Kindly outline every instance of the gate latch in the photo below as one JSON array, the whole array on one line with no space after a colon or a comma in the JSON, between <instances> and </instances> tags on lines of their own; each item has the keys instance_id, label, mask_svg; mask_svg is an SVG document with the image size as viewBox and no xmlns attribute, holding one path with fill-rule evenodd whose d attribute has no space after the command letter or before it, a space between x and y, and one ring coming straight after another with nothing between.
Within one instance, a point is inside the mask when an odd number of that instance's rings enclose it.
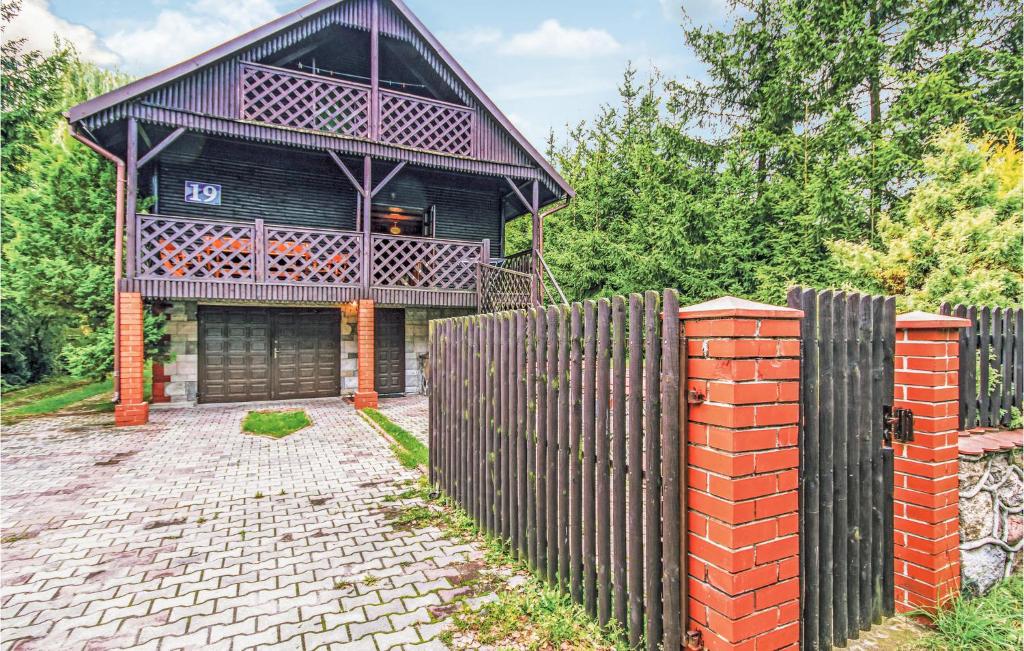
<instances>
[{"instance_id":1,"label":"gate latch","mask_svg":"<svg viewBox=\"0 0 1024 651\"><path fill-rule=\"evenodd\" d=\"M893 441L904 443L913 441L913 432L914 420L913 413L910 409L902 408L894 408L889 405L883 405L884 439L886 444L891 445Z\"/></svg>"}]
</instances>

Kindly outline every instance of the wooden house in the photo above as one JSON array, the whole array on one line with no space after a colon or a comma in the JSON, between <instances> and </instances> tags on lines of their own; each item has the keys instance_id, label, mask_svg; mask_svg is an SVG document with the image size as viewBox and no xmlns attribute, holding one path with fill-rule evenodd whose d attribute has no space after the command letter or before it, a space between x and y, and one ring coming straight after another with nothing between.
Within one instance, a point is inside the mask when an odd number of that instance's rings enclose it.
<instances>
[{"instance_id":1,"label":"wooden house","mask_svg":"<svg viewBox=\"0 0 1024 651\"><path fill-rule=\"evenodd\" d=\"M319 0L184 62L71 108L67 115L73 135L119 166L115 275L117 423L144 423L149 413L142 396L141 327L144 309L167 315L172 361L154 370L154 402L206 403L354 395L357 408L376 404L377 396L420 391L428 320L446 314L518 306L542 296L542 210L558 210L574 191L510 122L401 0ZM507 219L531 214L534 237L530 251L506 251L503 233Z\"/></svg>"}]
</instances>

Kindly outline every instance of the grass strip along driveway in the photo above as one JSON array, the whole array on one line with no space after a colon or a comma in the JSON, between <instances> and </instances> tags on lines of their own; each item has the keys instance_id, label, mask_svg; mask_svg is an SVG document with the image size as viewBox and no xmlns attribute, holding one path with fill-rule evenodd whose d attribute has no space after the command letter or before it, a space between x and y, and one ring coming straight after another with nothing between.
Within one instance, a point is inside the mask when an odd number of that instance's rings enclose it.
<instances>
[{"instance_id":1,"label":"grass strip along driveway","mask_svg":"<svg viewBox=\"0 0 1024 651\"><path fill-rule=\"evenodd\" d=\"M69 378L60 378L55 380L39 383L23 389L5 392L3 398L3 411L0 420L4 424L11 424L27 418L54 413L83 401L112 391L112 381L108 379L103 381L73 380Z\"/></svg>"},{"instance_id":2,"label":"grass strip along driveway","mask_svg":"<svg viewBox=\"0 0 1024 651\"><path fill-rule=\"evenodd\" d=\"M429 460L428 448L405 429L399 426L375 409L367 408L361 411L362 415L394 441L392 449L402 465L409 468L421 467L425 468Z\"/></svg>"}]
</instances>

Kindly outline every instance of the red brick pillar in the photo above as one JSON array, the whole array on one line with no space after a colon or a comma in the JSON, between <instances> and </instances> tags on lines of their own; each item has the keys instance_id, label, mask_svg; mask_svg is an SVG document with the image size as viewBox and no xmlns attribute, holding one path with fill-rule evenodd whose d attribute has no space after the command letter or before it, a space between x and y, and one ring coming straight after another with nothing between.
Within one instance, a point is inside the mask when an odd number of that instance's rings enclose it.
<instances>
[{"instance_id":1,"label":"red brick pillar","mask_svg":"<svg viewBox=\"0 0 1024 651\"><path fill-rule=\"evenodd\" d=\"M894 442L895 605L898 613L920 608L934 608L960 590L960 563L958 521L959 498L958 483L958 350L959 328L969 326L969 320L960 318L916 312L899 316L896 321L895 370L895 408L909 408L914 414L914 440L905 444Z\"/></svg>"},{"instance_id":2,"label":"red brick pillar","mask_svg":"<svg viewBox=\"0 0 1024 651\"><path fill-rule=\"evenodd\" d=\"M688 441L688 542L689 629L700 630L706 649L769 649L796 648L799 638L798 422L799 418L800 311L727 297L680 310L689 347L688 388L704 397L703 403L690 405Z\"/></svg>"},{"instance_id":3,"label":"red brick pillar","mask_svg":"<svg viewBox=\"0 0 1024 651\"><path fill-rule=\"evenodd\" d=\"M149 405L144 402L144 360L143 305L141 293L122 292L119 299L120 305L119 332L119 401L115 408L115 425L121 426L141 425L147 423Z\"/></svg>"},{"instance_id":4,"label":"red brick pillar","mask_svg":"<svg viewBox=\"0 0 1024 651\"><path fill-rule=\"evenodd\" d=\"M374 309L375 305L373 300L359 300L357 310L357 340L358 388L354 398L354 402L357 409L378 407L378 396L374 388L375 384L374 371L375 356L374 335Z\"/></svg>"}]
</instances>

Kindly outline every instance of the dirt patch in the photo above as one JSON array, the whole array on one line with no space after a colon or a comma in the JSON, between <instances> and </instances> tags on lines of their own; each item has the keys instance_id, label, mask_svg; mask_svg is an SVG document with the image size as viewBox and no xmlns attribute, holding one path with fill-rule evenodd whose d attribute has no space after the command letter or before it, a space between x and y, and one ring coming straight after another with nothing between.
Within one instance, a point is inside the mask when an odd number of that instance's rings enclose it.
<instances>
[{"instance_id":1,"label":"dirt patch","mask_svg":"<svg viewBox=\"0 0 1024 651\"><path fill-rule=\"evenodd\" d=\"M185 524L187 520L186 518L178 518L180 519L168 520L160 520L148 523L143 526L143 530L149 530Z\"/></svg>"},{"instance_id":2,"label":"dirt patch","mask_svg":"<svg viewBox=\"0 0 1024 651\"><path fill-rule=\"evenodd\" d=\"M110 466L119 464L120 462L130 458L135 455L137 451L118 453L109 459L102 461L96 462L94 466Z\"/></svg>"},{"instance_id":3,"label":"dirt patch","mask_svg":"<svg viewBox=\"0 0 1024 651\"><path fill-rule=\"evenodd\" d=\"M311 505L315 507L321 506L327 503L332 498L326 497L315 497L317 498L310 497L309 500Z\"/></svg>"}]
</instances>

